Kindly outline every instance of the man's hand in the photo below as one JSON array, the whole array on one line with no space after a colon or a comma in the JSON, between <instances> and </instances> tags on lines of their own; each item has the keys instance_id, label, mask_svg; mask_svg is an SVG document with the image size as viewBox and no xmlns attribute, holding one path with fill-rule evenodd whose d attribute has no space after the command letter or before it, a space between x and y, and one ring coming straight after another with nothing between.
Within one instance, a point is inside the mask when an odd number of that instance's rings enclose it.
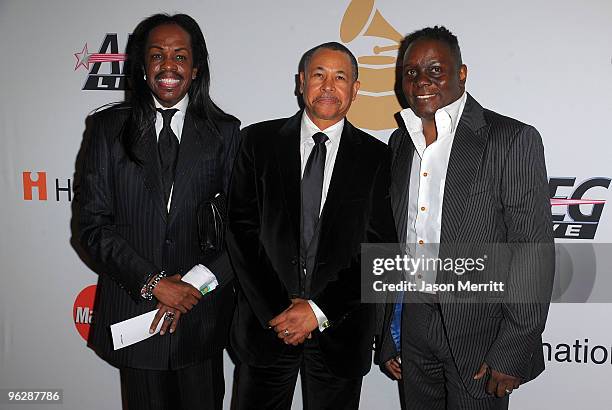
<instances>
[{"instance_id":1,"label":"man's hand","mask_svg":"<svg viewBox=\"0 0 612 410\"><path fill-rule=\"evenodd\" d=\"M513 390L519 388L521 382L520 378L505 374L497 371L491 368L485 363L483 363L478 372L474 375L474 379L478 380L485 376L489 370L490 372L490 377L486 387L487 394L494 395L499 398L501 398L508 394L512 393Z\"/></svg>"},{"instance_id":2,"label":"man's hand","mask_svg":"<svg viewBox=\"0 0 612 410\"><path fill-rule=\"evenodd\" d=\"M151 324L149 331L152 334L155 330L160 320L163 320L162 326L160 330L160 335L164 335L169 327L169 332L172 333L176 330L180 316L181 316L181 312L177 310L162 304L158 302L157 307L159 309L154 318Z\"/></svg>"},{"instance_id":3,"label":"man's hand","mask_svg":"<svg viewBox=\"0 0 612 410\"><path fill-rule=\"evenodd\" d=\"M279 338L283 339L284 343L296 346L301 343L303 343L306 338L310 338L311 332L318 328L318 323L315 315L307 300L303 299L292 299L292 304L284 311L269 322L269 326L273 327Z\"/></svg>"},{"instance_id":4,"label":"man's hand","mask_svg":"<svg viewBox=\"0 0 612 410\"><path fill-rule=\"evenodd\" d=\"M162 279L153 290L153 294L159 302L166 306L177 310L184 314L185 313L196 305L202 296L198 289L187 283L182 281L180 274L175 275Z\"/></svg>"},{"instance_id":5,"label":"man's hand","mask_svg":"<svg viewBox=\"0 0 612 410\"><path fill-rule=\"evenodd\" d=\"M393 379L397 380L401 380L402 376L401 375L401 366L400 357L398 356L394 358L387 361L384 365L387 371L392 377Z\"/></svg>"}]
</instances>

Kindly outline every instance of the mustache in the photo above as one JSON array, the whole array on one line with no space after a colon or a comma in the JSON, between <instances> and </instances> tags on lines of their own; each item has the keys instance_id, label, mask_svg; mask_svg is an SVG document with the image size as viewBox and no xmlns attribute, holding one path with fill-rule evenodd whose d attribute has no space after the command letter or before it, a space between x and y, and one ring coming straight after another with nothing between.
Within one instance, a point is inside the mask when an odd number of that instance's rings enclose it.
<instances>
[{"instance_id":1,"label":"mustache","mask_svg":"<svg viewBox=\"0 0 612 410\"><path fill-rule=\"evenodd\" d=\"M313 101L317 102L320 100L326 99L324 100L330 99L335 100L333 101L338 102L339 100L337 97L331 94L323 94L319 96Z\"/></svg>"}]
</instances>

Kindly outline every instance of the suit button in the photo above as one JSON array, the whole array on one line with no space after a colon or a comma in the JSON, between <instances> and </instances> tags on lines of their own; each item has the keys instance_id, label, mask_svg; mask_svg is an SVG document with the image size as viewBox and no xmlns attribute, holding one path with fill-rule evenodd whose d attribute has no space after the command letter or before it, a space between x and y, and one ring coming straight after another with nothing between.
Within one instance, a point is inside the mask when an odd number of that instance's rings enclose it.
<instances>
[{"instance_id":1,"label":"suit button","mask_svg":"<svg viewBox=\"0 0 612 410\"><path fill-rule=\"evenodd\" d=\"M297 263L297 259L292 259L291 262L292 265L296 265Z\"/></svg>"},{"instance_id":2,"label":"suit button","mask_svg":"<svg viewBox=\"0 0 612 410\"><path fill-rule=\"evenodd\" d=\"M170 245L174 242L170 239L166 238L165 240L165 244Z\"/></svg>"}]
</instances>

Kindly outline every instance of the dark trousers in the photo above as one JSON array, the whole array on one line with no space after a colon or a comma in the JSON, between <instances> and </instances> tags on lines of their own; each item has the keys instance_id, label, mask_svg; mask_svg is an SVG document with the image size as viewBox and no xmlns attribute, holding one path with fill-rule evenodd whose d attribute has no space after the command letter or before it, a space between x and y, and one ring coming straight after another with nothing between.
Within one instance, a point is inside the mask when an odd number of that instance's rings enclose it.
<instances>
[{"instance_id":1,"label":"dark trousers","mask_svg":"<svg viewBox=\"0 0 612 410\"><path fill-rule=\"evenodd\" d=\"M121 376L124 410L222 410L225 386L223 372L223 356L220 352L218 355L201 363L181 369L164 371L127 368L121 368Z\"/></svg>"},{"instance_id":2,"label":"dark trousers","mask_svg":"<svg viewBox=\"0 0 612 410\"><path fill-rule=\"evenodd\" d=\"M402 373L400 388L403 409L410 410L502 410L508 408L508 397L500 398L474 399L465 388L450 351L444 329L439 305L431 303L410 303L403 306L401 345Z\"/></svg>"},{"instance_id":3,"label":"dark trousers","mask_svg":"<svg viewBox=\"0 0 612 410\"><path fill-rule=\"evenodd\" d=\"M289 348L272 367L258 367L240 364L238 369L236 393L237 410L281 410L290 409L298 373L301 373L303 404L304 410L313 410L328 409L332 410L353 409L358 409L362 382L362 377L351 379L340 378L331 374L325 364L316 340L307 340L304 345L297 348Z\"/></svg>"}]
</instances>

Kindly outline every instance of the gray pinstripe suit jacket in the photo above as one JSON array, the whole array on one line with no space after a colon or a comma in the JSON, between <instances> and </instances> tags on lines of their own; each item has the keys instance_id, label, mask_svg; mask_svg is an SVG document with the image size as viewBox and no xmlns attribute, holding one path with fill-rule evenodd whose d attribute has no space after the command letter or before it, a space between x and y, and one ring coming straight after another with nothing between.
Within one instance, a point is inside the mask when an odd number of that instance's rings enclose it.
<instances>
[{"instance_id":1,"label":"gray pinstripe suit jacket","mask_svg":"<svg viewBox=\"0 0 612 410\"><path fill-rule=\"evenodd\" d=\"M456 132L449 160L444 193L441 232L441 252L459 243L483 244L488 243L532 244L553 244L553 236L547 177L542 142L536 128L482 108L469 94ZM547 315L554 274L554 252L537 253L533 247L527 247L517 252L506 267L508 274L506 294L532 296L526 300L547 301L542 303L514 303L506 299L501 303L455 303L451 294L439 292L444 325L450 349L467 390L475 397L485 397L484 380L474 381L472 377L484 360L491 367L504 373L521 377L524 382L532 379L543 371L544 365L541 338ZM392 150L392 180L390 190L398 237L405 241L407 219L409 178L414 150L412 141L405 128L399 128L392 135L389 143ZM396 354L389 331L392 306L388 305L385 317L379 361L383 363ZM436 281L444 283L450 278L440 271ZM410 316L403 315L402 322L410 322Z\"/></svg>"}]
</instances>

